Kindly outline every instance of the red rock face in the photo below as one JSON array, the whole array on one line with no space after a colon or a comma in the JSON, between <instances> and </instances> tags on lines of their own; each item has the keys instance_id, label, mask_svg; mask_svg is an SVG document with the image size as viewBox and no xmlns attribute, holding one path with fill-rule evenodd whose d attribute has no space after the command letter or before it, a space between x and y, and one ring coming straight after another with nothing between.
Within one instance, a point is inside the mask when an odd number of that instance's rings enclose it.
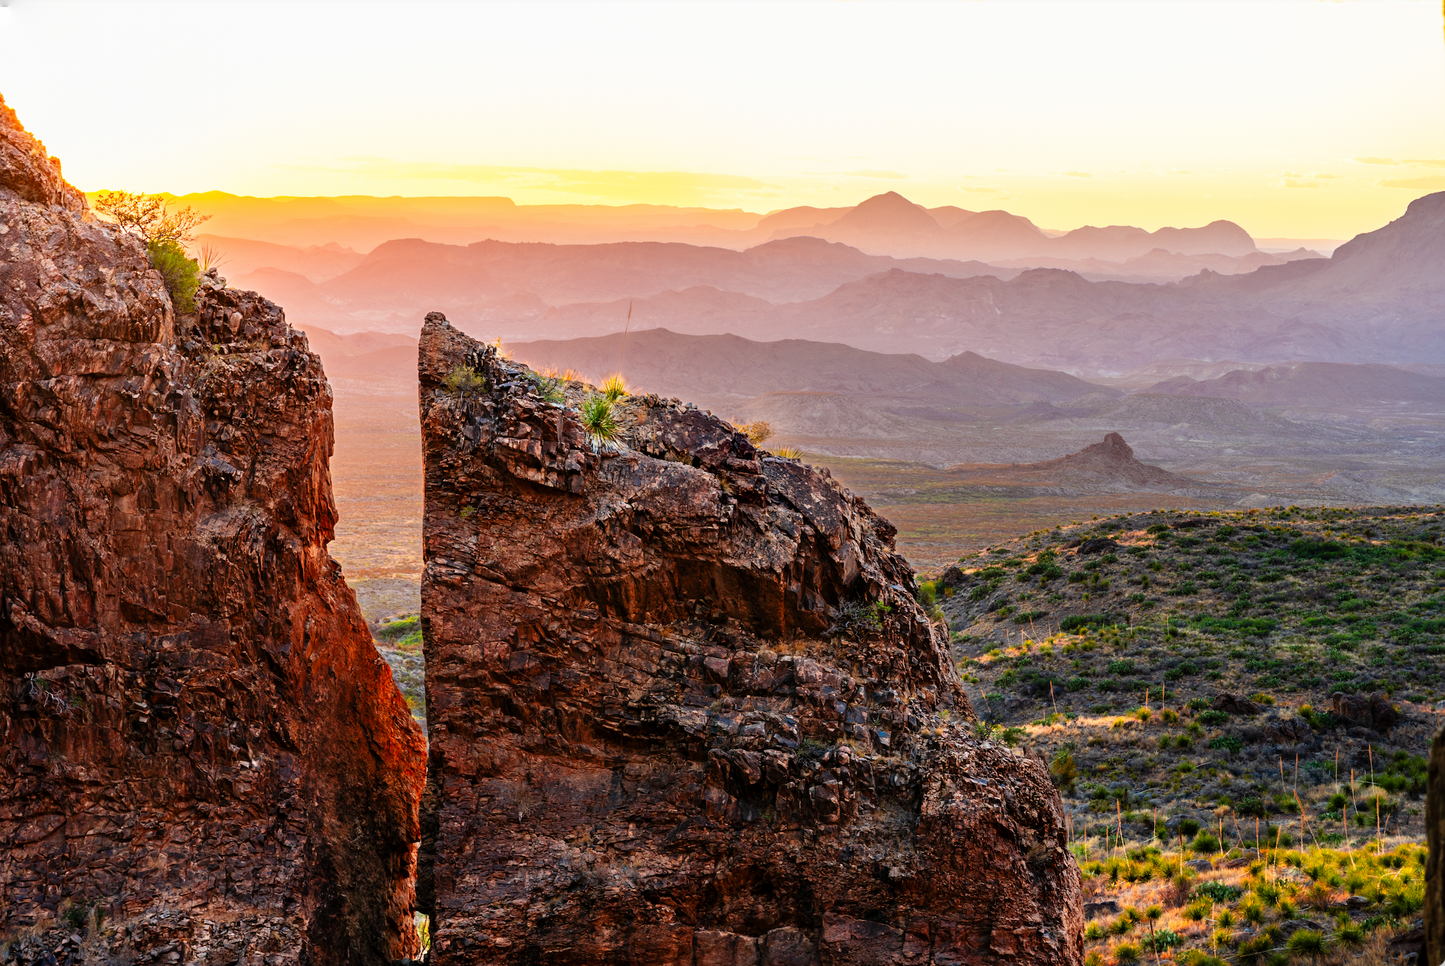
<instances>
[{"instance_id":1,"label":"red rock face","mask_svg":"<svg viewBox=\"0 0 1445 966\"><path fill-rule=\"evenodd\" d=\"M50 922L69 909L99 907L112 922L135 920L155 909L185 910L186 926L156 933L186 961L204 961L188 943L215 932L206 923L264 922L273 947L254 946L251 953L316 964L380 963L415 950L409 911L423 742L326 547L336 523L328 467L332 437L330 392L319 361L274 305L251 293L203 287L195 316L177 316L139 241L95 220L43 151L0 106L0 938Z\"/></svg>"},{"instance_id":2,"label":"red rock face","mask_svg":"<svg viewBox=\"0 0 1445 966\"><path fill-rule=\"evenodd\" d=\"M527 370L459 333L434 312L423 329L419 362L426 475L424 627L431 740L418 893L432 915L435 963L666 964L1080 963L1083 925L1078 871L1065 846L1060 800L1040 767L972 734L971 711L938 632L915 601L912 573L892 549L893 529L830 479L797 463L768 456L710 415L653 397L629 397L616 405L620 436L616 449L591 441L578 418L584 387L569 385L565 406L545 401Z\"/></svg>"}]
</instances>

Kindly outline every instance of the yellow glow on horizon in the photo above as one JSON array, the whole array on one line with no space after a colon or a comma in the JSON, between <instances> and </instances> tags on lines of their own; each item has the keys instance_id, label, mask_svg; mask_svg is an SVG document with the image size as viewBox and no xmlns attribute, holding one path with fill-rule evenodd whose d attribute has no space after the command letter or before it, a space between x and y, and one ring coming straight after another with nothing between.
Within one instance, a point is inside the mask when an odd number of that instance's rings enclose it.
<instances>
[{"instance_id":1,"label":"yellow glow on horizon","mask_svg":"<svg viewBox=\"0 0 1445 966\"><path fill-rule=\"evenodd\" d=\"M1135 2L577 3L171 3L13 0L0 24L0 91L82 187L278 196L505 195L520 204L665 204L767 211L795 205L840 206L892 189L927 207L1004 208L1054 230L1087 224L1196 225L1225 217L1259 237L1345 238L1399 216L1411 199L1445 185L1445 63L1439 6L1415 0L1339 4L1308 0ZM173 90L116 60L115 49L184 51ZM67 35L67 71L53 70L51 36Z\"/></svg>"}]
</instances>

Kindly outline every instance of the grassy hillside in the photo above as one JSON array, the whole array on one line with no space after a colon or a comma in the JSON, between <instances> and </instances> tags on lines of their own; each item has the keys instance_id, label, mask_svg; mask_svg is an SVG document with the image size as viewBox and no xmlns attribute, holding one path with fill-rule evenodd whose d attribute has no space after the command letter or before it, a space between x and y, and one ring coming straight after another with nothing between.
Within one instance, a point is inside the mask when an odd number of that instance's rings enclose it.
<instances>
[{"instance_id":1,"label":"grassy hillside","mask_svg":"<svg viewBox=\"0 0 1445 966\"><path fill-rule=\"evenodd\" d=\"M1385 954L1372 929L1408 930L1422 902L1424 756L1445 712L1445 528L1445 513L1434 507L1354 509L1286 509L1197 514L1167 511L1115 516L1029 534L964 559L922 590L952 627L955 658L970 687L982 730L1049 765L1069 809L1075 846L1093 898L1121 904L1092 930L1090 950L1112 963L1152 957L1147 914L1132 920L1126 909L1159 906L1153 926L1179 938L1177 951L1251 961L1314 955L1314 932L1334 959Z\"/></svg>"}]
</instances>

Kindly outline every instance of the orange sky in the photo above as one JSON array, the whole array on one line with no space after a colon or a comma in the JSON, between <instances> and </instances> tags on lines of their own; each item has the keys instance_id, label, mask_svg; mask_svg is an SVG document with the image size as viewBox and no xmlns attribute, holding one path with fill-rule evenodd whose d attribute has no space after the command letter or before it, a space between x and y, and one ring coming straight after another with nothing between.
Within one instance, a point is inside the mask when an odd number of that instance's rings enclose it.
<instances>
[{"instance_id":1,"label":"orange sky","mask_svg":"<svg viewBox=\"0 0 1445 966\"><path fill-rule=\"evenodd\" d=\"M10 0L0 11L0 91L83 189L119 187L176 193L213 189L256 195L508 195L520 203L642 201L765 211L796 204L840 205L891 189L923 204L1009 209L1051 229L1110 223L1193 225L1228 217L1258 236L1344 238L1398 216L1410 199L1445 186L1445 54L1439 3L1416 0L1228 2L1008 2L586 3L83 2L79 0Z\"/></svg>"}]
</instances>

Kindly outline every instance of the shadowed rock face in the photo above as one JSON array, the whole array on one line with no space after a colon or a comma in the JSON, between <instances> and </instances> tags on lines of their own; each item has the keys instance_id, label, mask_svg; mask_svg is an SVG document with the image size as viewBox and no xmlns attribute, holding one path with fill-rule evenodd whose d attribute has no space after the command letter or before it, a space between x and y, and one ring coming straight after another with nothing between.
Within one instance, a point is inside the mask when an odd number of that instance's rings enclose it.
<instances>
[{"instance_id":1,"label":"shadowed rock face","mask_svg":"<svg viewBox=\"0 0 1445 966\"><path fill-rule=\"evenodd\" d=\"M410 882L424 744L326 547L336 522L327 462L332 444L331 395L319 361L274 305L251 293L203 287L195 316L177 316L139 241L95 220L53 162L0 102L0 938L47 923L67 908L99 906L109 920L172 924L133 930L113 954L131 963L165 944L187 962L208 960L199 947L229 929L250 935L250 956L319 964L380 963L415 950Z\"/></svg>"},{"instance_id":2,"label":"shadowed rock face","mask_svg":"<svg viewBox=\"0 0 1445 966\"><path fill-rule=\"evenodd\" d=\"M1426 885L1426 901L1424 914L1426 929L1426 963L1437 964L1445 961L1445 730L1434 738L1429 762L1426 819L1429 852Z\"/></svg>"},{"instance_id":3,"label":"shadowed rock face","mask_svg":"<svg viewBox=\"0 0 1445 966\"><path fill-rule=\"evenodd\" d=\"M418 893L432 919L436 963L661 964L1080 963L1082 916L1078 871L1065 847L1060 801L1041 768L971 734L972 714L940 637L913 596L913 575L892 549L893 529L824 474L765 454L711 415L651 396L618 402L619 446L595 446L578 419L585 387L570 383L565 406L543 400L528 370L454 330L435 312L422 329L419 364L426 478L424 614L431 740Z\"/></svg>"}]
</instances>

